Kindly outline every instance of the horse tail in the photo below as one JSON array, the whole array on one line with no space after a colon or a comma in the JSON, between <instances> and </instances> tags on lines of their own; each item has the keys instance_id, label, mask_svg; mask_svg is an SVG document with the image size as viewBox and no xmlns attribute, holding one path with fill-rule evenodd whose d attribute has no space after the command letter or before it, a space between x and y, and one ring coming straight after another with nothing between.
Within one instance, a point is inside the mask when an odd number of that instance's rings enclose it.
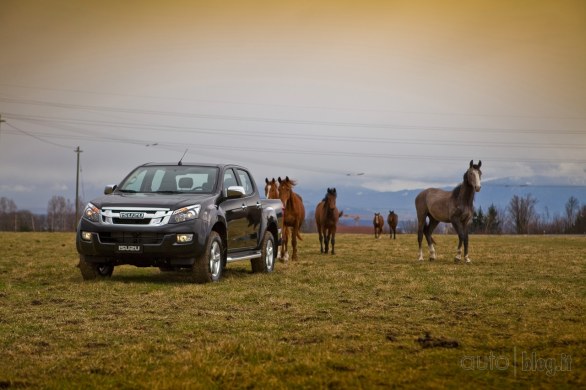
<instances>
[{"instance_id":1,"label":"horse tail","mask_svg":"<svg viewBox=\"0 0 586 390\"><path fill-rule=\"evenodd\" d=\"M303 241L303 239L299 233L299 229L297 232L297 238L301 241Z\"/></svg>"}]
</instances>

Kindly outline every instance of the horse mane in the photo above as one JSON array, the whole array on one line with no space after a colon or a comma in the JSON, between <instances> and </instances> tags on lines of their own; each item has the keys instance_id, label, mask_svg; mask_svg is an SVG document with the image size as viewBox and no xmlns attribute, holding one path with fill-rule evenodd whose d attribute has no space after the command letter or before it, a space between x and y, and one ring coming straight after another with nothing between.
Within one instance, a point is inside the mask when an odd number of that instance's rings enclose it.
<instances>
[{"instance_id":1,"label":"horse mane","mask_svg":"<svg viewBox=\"0 0 586 390\"><path fill-rule=\"evenodd\" d=\"M458 185L452 190L451 194L451 198L458 202L461 194L465 197L464 201L468 206L472 207L475 195L474 191L468 181L468 177L467 172L463 175L463 182Z\"/></svg>"}]
</instances>

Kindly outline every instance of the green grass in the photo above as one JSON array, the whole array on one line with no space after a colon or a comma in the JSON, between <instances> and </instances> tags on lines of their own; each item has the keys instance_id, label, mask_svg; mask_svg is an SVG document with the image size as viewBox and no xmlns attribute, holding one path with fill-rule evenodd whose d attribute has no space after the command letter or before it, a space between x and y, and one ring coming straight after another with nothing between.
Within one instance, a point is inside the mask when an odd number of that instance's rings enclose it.
<instances>
[{"instance_id":1,"label":"green grass","mask_svg":"<svg viewBox=\"0 0 586 390\"><path fill-rule=\"evenodd\" d=\"M73 234L0 233L0 388L134 388L138 389L217 388L356 388L419 387L577 388L586 386L586 325L586 237L554 236L470 236L472 265L453 264L455 236L436 236L438 261L417 262L417 243L414 235L399 235L395 241L364 235L337 235L336 256L319 254L317 235L303 234L298 262L278 263L272 275L251 274L250 262L231 264L220 284L192 285L186 272L164 274L153 268L117 267L111 279L84 283L79 272ZM556 365L561 371L548 370Z\"/></svg>"}]
</instances>

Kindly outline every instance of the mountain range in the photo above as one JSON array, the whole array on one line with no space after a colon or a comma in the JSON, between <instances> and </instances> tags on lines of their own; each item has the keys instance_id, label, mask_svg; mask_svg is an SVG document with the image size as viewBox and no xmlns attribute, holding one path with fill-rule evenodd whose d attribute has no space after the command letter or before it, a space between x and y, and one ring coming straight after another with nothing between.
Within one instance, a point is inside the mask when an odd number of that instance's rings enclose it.
<instances>
[{"instance_id":1,"label":"mountain range","mask_svg":"<svg viewBox=\"0 0 586 390\"><path fill-rule=\"evenodd\" d=\"M582 206L586 204L586 185L559 182L556 183L547 178L535 177L530 181L525 178L509 178L483 181L481 191L476 194L474 204L476 209L482 208L485 213L492 204L501 213L505 212L513 196L524 197L529 194L533 198L537 200L535 210L537 214L546 219L565 215L565 205L570 197L576 197ZM422 189L406 190L391 192L381 192L358 187L343 187L337 187L337 205L339 209L344 211L343 223L353 223L352 218L360 217L360 225L371 225L374 212L381 212L385 218L391 209L400 216L400 220L404 221L416 219L414 200L417 195ZM306 216L312 213L316 205L324 196L326 189L320 191L300 188L299 191L303 197L306 208ZM454 187L445 187L442 189L451 191Z\"/></svg>"}]
</instances>

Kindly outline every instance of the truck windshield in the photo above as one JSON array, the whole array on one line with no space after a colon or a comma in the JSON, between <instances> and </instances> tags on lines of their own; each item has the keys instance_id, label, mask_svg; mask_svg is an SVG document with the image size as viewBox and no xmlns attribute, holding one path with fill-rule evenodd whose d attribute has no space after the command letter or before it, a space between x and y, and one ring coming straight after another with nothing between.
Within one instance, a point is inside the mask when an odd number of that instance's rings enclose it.
<instances>
[{"instance_id":1,"label":"truck windshield","mask_svg":"<svg viewBox=\"0 0 586 390\"><path fill-rule=\"evenodd\" d=\"M167 194L184 193L212 193L216 185L218 173L218 168L214 167L182 165L184 166L145 166L137 168L125 178L118 188L119 191L130 193L163 193Z\"/></svg>"}]
</instances>

